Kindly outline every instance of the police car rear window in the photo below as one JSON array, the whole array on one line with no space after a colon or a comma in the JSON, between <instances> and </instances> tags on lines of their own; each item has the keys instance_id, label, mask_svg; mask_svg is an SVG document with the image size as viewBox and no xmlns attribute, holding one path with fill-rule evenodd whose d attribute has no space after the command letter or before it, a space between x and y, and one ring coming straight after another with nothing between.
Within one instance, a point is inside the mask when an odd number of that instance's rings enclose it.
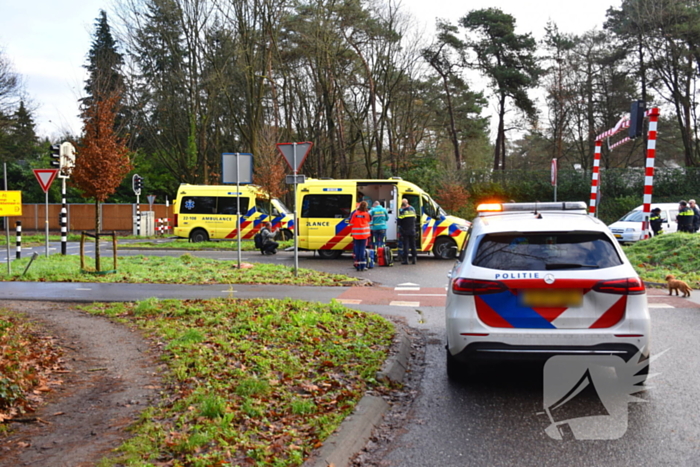
<instances>
[{"instance_id":1,"label":"police car rear window","mask_svg":"<svg viewBox=\"0 0 700 467\"><path fill-rule=\"evenodd\" d=\"M608 237L604 233L589 232L578 233L574 232L566 233L559 232L551 233L502 233L485 235L478 246L472 264L481 267L502 270L572 270L609 268L623 264L616 250Z\"/></svg>"}]
</instances>

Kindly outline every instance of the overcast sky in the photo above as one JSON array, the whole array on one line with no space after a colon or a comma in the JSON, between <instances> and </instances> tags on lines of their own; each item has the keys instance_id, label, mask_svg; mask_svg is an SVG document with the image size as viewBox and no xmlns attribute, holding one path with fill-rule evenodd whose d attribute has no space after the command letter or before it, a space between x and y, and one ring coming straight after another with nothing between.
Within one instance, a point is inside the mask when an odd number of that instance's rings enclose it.
<instances>
[{"instance_id":1,"label":"overcast sky","mask_svg":"<svg viewBox=\"0 0 700 467\"><path fill-rule=\"evenodd\" d=\"M81 130L77 100L82 96L85 77L84 63L91 44L91 38L100 9L106 9L110 21L111 0L0 0L0 48L13 65L14 70L23 77L27 93L36 109L34 113L38 134L54 139L65 133L79 134ZM562 32L581 33L594 28L601 29L609 6L619 7L620 0L590 0L583 2L570 2L558 0L473 0L466 2L450 0L402 0L403 6L431 29L437 17L455 22L470 10L495 7L514 16L519 33L530 32L538 38L542 37L545 24L550 20L556 23Z\"/></svg>"}]
</instances>

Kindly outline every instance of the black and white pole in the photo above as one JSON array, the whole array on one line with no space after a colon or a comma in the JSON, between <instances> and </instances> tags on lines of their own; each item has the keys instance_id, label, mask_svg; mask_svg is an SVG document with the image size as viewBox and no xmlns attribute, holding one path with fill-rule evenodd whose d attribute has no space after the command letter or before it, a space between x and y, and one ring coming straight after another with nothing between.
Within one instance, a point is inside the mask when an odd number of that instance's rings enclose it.
<instances>
[{"instance_id":1,"label":"black and white pole","mask_svg":"<svg viewBox=\"0 0 700 467\"><path fill-rule=\"evenodd\" d=\"M16 259L20 259L21 257L21 231L22 233L21 221L16 221Z\"/></svg>"},{"instance_id":2,"label":"black and white pole","mask_svg":"<svg viewBox=\"0 0 700 467\"><path fill-rule=\"evenodd\" d=\"M141 235L141 221L140 200L140 196L142 188L143 180L138 174L134 174L132 178L132 188L136 196L136 235L140 237Z\"/></svg>"},{"instance_id":3,"label":"black and white pole","mask_svg":"<svg viewBox=\"0 0 700 467\"><path fill-rule=\"evenodd\" d=\"M137 194L136 211L136 234L137 236L141 236L141 219L140 202L140 198L139 194Z\"/></svg>"},{"instance_id":4,"label":"black and white pole","mask_svg":"<svg viewBox=\"0 0 700 467\"><path fill-rule=\"evenodd\" d=\"M67 214L66 191L66 179L62 177L62 206L60 216L61 242L61 254L66 256L67 252Z\"/></svg>"}]
</instances>

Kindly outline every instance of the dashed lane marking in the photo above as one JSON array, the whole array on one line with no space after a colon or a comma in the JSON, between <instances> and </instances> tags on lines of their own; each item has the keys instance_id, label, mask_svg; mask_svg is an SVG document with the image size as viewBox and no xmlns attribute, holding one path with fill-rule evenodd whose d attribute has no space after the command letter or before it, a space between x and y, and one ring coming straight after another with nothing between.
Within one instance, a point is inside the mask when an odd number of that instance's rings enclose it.
<instances>
[{"instance_id":1,"label":"dashed lane marking","mask_svg":"<svg viewBox=\"0 0 700 467\"><path fill-rule=\"evenodd\" d=\"M391 306L415 307L419 307L420 306L420 302L399 301L392 301L388 304Z\"/></svg>"},{"instance_id":2,"label":"dashed lane marking","mask_svg":"<svg viewBox=\"0 0 700 467\"><path fill-rule=\"evenodd\" d=\"M649 309L650 308L675 308L674 306L666 304L660 303L652 303L648 304Z\"/></svg>"},{"instance_id":3,"label":"dashed lane marking","mask_svg":"<svg viewBox=\"0 0 700 467\"><path fill-rule=\"evenodd\" d=\"M420 289L420 287L395 287L394 290L397 291L419 291Z\"/></svg>"},{"instance_id":4,"label":"dashed lane marking","mask_svg":"<svg viewBox=\"0 0 700 467\"><path fill-rule=\"evenodd\" d=\"M398 296L410 296L417 297L421 296L428 297L445 297L445 294L398 294Z\"/></svg>"}]
</instances>

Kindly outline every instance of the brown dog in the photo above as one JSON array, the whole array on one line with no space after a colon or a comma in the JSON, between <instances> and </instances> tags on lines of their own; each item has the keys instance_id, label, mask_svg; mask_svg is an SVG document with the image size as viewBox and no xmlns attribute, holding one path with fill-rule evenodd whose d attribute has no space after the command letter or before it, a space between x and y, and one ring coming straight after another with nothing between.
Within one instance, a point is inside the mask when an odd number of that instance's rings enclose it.
<instances>
[{"instance_id":1,"label":"brown dog","mask_svg":"<svg viewBox=\"0 0 700 467\"><path fill-rule=\"evenodd\" d=\"M681 280L677 280L673 275L667 275L665 278L668 284L669 295L672 295L672 292L675 290L677 296L679 296L679 291L683 292L683 297L690 297L692 288L685 282Z\"/></svg>"}]
</instances>

